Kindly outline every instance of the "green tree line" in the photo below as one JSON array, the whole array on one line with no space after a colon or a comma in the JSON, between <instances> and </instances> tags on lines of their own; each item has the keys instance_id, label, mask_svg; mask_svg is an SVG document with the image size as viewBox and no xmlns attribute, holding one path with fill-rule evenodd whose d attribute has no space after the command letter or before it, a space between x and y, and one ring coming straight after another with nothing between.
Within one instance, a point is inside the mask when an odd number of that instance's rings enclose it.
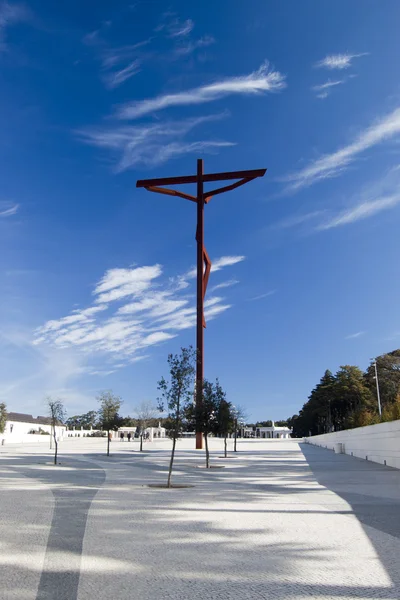
<instances>
[{"instance_id":1,"label":"green tree line","mask_svg":"<svg viewBox=\"0 0 400 600\"><path fill-rule=\"evenodd\" d=\"M381 407L381 415L379 414L378 403L377 385L375 375L375 360L370 364L364 373L358 366L349 365L341 366L335 375L327 369L319 382L312 391L307 401L298 414L288 419L288 425L293 428L293 437L299 437L322 434L328 432L364 426L386 421L400 419L400 349L384 354L376 358Z\"/></svg>"}]
</instances>

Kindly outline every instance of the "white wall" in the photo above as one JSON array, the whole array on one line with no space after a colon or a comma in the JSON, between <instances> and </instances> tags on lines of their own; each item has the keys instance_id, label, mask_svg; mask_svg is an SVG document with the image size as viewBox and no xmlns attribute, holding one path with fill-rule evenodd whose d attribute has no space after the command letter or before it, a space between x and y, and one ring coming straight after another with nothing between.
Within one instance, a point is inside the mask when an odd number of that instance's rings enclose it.
<instances>
[{"instance_id":1,"label":"white wall","mask_svg":"<svg viewBox=\"0 0 400 600\"><path fill-rule=\"evenodd\" d=\"M29 434L29 431L34 430L38 431L40 427L43 431L47 431L51 435L51 426L44 424L29 423L14 421L7 421L4 433L0 435L0 443L12 443L34 443L36 442L41 443L45 442L49 443L50 435L33 434ZM66 428L65 426L56 426L56 434L58 439L62 439L65 434Z\"/></svg>"},{"instance_id":2,"label":"white wall","mask_svg":"<svg viewBox=\"0 0 400 600\"><path fill-rule=\"evenodd\" d=\"M305 441L311 444L332 449L335 443L344 443L344 453L350 455L400 469L400 420L390 422L382 423L370 426L324 434L305 438Z\"/></svg>"}]
</instances>

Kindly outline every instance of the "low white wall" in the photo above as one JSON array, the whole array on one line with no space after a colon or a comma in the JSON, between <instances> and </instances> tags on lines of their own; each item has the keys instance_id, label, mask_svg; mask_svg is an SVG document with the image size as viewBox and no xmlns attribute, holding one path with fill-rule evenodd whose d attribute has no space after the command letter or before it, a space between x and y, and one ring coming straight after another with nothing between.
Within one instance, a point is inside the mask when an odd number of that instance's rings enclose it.
<instances>
[{"instance_id":1,"label":"low white wall","mask_svg":"<svg viewBox=\"0 0 400 600\"><path fill-rule=\"evenodd\" d=\"M35 444L37 443L42 444L46 444L50 445L50 435L27 434L11 435L6 436L2 434L0 436L0 445L19 444ZM61 438L57 438L60 440Z\"/></svg>"},{"instance_id":2,"label":"low white wall","mask_svg":"<svg viewBox=\"0 0 400 600\"><path fill-rule=\"evenodd\" d=\"M374 425L309 437L305 438L305 442L332 450L335 443L340 443L344 444L344 453L350 455L400 469L400 420L382 423Z\"/></svg>"}]
</instances>

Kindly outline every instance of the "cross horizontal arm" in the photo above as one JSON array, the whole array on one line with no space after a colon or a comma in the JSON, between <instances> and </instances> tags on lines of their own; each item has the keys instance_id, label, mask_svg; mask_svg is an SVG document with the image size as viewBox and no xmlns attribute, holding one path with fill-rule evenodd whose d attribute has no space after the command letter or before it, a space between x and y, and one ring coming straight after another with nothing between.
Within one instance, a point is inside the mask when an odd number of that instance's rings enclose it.
<instances>
[{"instance_id":1,"label":"cross horizontal arm","mask_svg":"<svg viewBox=\"0 0 400 600\"><path fill-rule=\"evenodd\" d=\"M247 178L252 179L264 176L266 169L260 169L256 170L239 171L229 172L204 174L202 177L202 182L207 182ZM163 178L143 180L138 180L135 187L142 188L147 188L162 185L171 185L184 184L197 183L197 175L190 176L186 176Z\"/></svg>"},{"instance_id":2,"label":"cross horizontal arm","mask_svg":"<svg viewBox=\"0 0 400 600\"><path fill-rule=\"evenodd\" d=\"M197 199L195 197L188 194L183 193L176 190L167 189L154 186L149 186L145 188L149 191L162 194L173 196L177 196L197 203Z\"/></svg>"},{"instance_id":3,"label":"cross horizontal arm","mask_svg":"<svg viewBox=\"0 0 400 600\"><path fill-rule=\"evenodd\" d=\"M219 181L237 179L253 179L264 176L267 170L268 169L259 169L255 170L251 170L239 171L216 173L206 174L203 177L203 181L206 182Z\"/></svg>"}]
</instances>

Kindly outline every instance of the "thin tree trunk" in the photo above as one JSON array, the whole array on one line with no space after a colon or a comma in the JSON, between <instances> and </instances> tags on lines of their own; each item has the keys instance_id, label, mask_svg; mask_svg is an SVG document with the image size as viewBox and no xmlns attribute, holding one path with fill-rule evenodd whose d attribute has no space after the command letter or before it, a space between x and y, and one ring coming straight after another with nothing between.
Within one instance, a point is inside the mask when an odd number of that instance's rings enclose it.
<instances>
[{"instance_id":1,"label":"thin tree trunk","mask_svg":"<svg viewBox=\"0 0 400 600\"><path fill-rule=\"evenodd\" d=\"M224 441L224 455L226 459L227 456L227 438L225 434Z\"/></svg>"},{"instance_id":2,"label":"thin tree trunk","mask_svg":"<svg viewBox=\"0 0 400 600\"><path fill-rule=\"evenodd\" d=\"M171 480L172 472L174 457L175 452L176 440L179 435L180 411L180 397L181 393L179 389L176 412L175 427L173 441L173 445L171 455L168 478L167 487L170 488L171 486Z\"/></svg>"},{"instance_id":3,"label":"thin tree trunk","mask_svg":"<svg viewBox=\"0 0 400 600\"><path fill-rule=\"evenodd\" d=\"M205 446L206 456L206 467L207 469L210 468L209 453L208 444L208 440L207 433L204 433Z\"/></svg>"},{"instance_id":4,"label":"thin tree trunk","mask_svg":"<svg viewBox=\"0 0 400 600\"><path fill-rule=\"evenodd\" d=\"M54 465L58 464L57 463L58 445L58 443L56 439L55 427L54 430L54 440L55 448Z\"/></svg>"},{"instance_id":5,"label":"thin tree trunk","mask_svg":"<svg viewBox=\"0 0 400 600\"><path fill-rule=\"evenodd\" d=\"M173 441L173 443L170 461L169 468L169 472L168 476L167 487L170 488L171 486L171 480L173 464L175 451L176 442L176 438L174 436Z\"/></svg>"},{"instance_id":6,"label":"thin tree trunk","mask_svg":"<svg viewBox=\"0 0 400 600\"><path fill-rule=\"evenodd\" d=\"M111 455L110 454L110 433L108 429L107 431L107 456Z\"/></svg>"},{"instance_id":7,"label":"thin tree trunk","mask_svg":"<svg viewBox=\"0 0 400 600\"><path fill-rule=\"evenodd\" d=\"M140 439L140 450L142 453L143 449L143 434L141 434Z\"/></svg>"},{"instance_id":8,"label":"thin tree trunk","mask_svg":"<svg viewBox=\"0 0 400 600\"><path fill-rule=\"evenodd\" d=\"M235 427L234 444L234 452L237 452L237 419L235 419Z\"/></svg>"}]
</instances>

